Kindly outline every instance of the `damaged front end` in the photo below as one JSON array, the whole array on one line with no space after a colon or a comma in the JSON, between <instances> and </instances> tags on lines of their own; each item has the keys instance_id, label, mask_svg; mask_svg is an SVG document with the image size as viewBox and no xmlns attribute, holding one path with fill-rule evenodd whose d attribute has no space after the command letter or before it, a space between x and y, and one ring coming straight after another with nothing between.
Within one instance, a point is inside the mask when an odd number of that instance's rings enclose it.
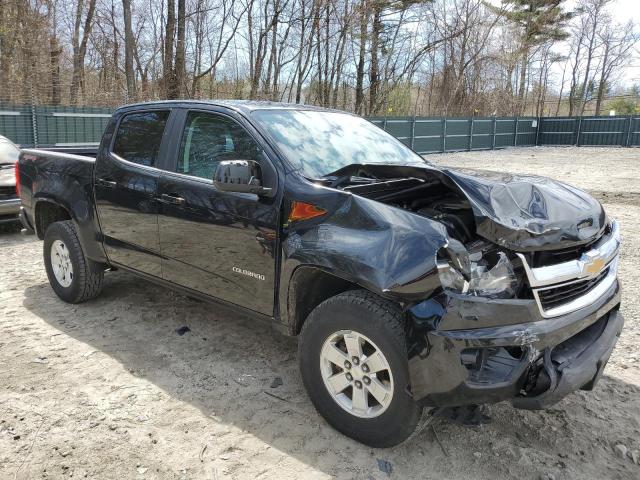
<instances>
[{"instance_id":1,"label":"damaged front end","mask_svg":"<svg viewBox=\"0 0 640 480\"><path fill-rule=\"evenodd\" d=\"M519 299L507 300L468 298L450 293L442 293L411 308L408 313L408 341L409 363L414 398L425 405L440 406L455 406L496 402L510 399L515 407L534 409L549 406L576 389L591 389L600 376L622 329L623 321L619 314L620 294L617 283L606 295L598 299L590 308L552 319L542 318L534 302Z\"/></svg>"},{"instance_id":2,"label":"damaged front end","mask_svg":"<svg viewBox=\"0 0 640 480\"><path fill-rule=\"evenodd\" d=\"M588 194L552 180L530 177L444 170L428 165L350 165L316 182L340 192L332 204L322 203L328 214L318 223L290 227L284 249L286 265L319 265L335 275L401 303L407 314L407 345L413 398L428 406L457 406L509 400L519 408L544 408L578 388L590 389L597 381L621 331L623 320L619 314L620 290L616 275L620 240L617 224L608 220L600 204Z\"/></svg>"},{"instance_id":3,"label":"damaged front end","mask_svg":"<svg viewBox=\"0 0 640 480\"><path fill-rule=\"evenodd\" d=\"M456 406L510 400L516 408L543 408L556 402L577 389L592 389L601 374L621 332L623 320L619 314L620 296L617 271L620 237L617 223L611 222L598 229L580 245L572 232L563 232L571 247L552 249L553 244L544 239L546 250L526 250L536 239L527 235L525 245L517 251L503 248L496 243L478 240L464 244L452 238L438 254L438 268L442 291L408 309L408 334L409 362L414 398L424 404L436 406Z\"/></svg>"}]
</instances>

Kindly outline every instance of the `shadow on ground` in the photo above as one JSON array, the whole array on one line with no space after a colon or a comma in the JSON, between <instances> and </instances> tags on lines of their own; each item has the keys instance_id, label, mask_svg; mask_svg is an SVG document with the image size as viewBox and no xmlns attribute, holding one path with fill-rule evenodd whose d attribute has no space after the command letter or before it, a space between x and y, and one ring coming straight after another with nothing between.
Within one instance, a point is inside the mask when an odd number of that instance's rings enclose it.
<instances>
[{"instance_id":1,"label":"shadow on ground","mask_svg":"<svg viewBox=\"0 0 640 480\"><path fill-rule=\"evenodd\" d=\"M379 476L376 458L390 461L398 478L503 478L507 477L534 478L550 472L558 478L596 478L606 471L616 478L637 478L639 467L614 455L612 445L634 434L638 421L640 388L606 376L594 393L578 393L546 412L517 411L505 404L491 406L488 412L495 420L489 425L471 428L454 425L442 419L435 420L417 436L397 447L385 450L372 450L354 442L332 430L314 410L303 389L297 368L295 340L280 336L268 326L240 316L234 312L184 297L121 272L107 275L102 296L86 304L74 306L55 300L48 284L41 283L25 289L24 306L56 329L117 360L130 372L151 382L175 399L195 406L207 416L237 427L313 468L331 475L367 478L370 471ZM270 388L275 377L282 378L282 387ZM187 325L191 331L181 336L175 330Z\"/></svg>"}]
</instances>

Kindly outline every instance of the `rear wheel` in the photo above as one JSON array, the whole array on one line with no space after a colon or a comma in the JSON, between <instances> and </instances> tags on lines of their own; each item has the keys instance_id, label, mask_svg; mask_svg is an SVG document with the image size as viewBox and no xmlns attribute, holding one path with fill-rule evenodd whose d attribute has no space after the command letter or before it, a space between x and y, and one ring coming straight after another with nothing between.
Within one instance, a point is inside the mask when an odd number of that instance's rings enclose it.
<instances>
[{"instance_id":1,"label":"rear wheel","mask_svg":"<svg viewBox=\"0 0 640 480\"><path fill-rule=\"evenodd\" d=\"M409 379L402 313L398 306L367 291L359 290L340 294L327 300L314 309L305 323L299 345L299 360L304 384L314 405L332 426L344 434L372 447L387 447L395 445L409 437L418 424L422 410L413 400L409 392Z\"/></svg>"},{"instance_id":2,"label":"rear wheel","mask_svg":"<svg viewBox=\"0 0 640 480\"><path fill-rule=\"evenodd\" d=\"M70 303L81 303L97 296L101 291L104 274L103 270L94 267L85 256L80 244L74 224L70 221L53 222L46 230L44 240L44 257L45 267L50 284L57 295L63 300Z\"/></svg>"}]
</instances>

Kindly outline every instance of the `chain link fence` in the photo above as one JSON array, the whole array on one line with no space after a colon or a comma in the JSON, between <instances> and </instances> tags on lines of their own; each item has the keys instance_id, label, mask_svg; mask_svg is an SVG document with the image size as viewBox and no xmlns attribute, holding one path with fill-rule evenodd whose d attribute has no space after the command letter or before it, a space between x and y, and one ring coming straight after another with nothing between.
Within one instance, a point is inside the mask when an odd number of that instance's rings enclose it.
<instances>
[{"instance_id":1,"label":"chain link fence","mask_svg":"<svg viewBox=\"0 0 640 480\"><path fill-rule=\"evenodd\" d=\"M640 146L640 116L619 116L615 117L479 117L457 118L433 117L370 117L369 120L391 134L420 154L493 149L523 146L553 145L602 146ZM15 105L0 104L0 134L7 137L22 147L70 147L84 145L97 145L113 110L101 107L86 107Z\"/></svg>"}]
</instances>

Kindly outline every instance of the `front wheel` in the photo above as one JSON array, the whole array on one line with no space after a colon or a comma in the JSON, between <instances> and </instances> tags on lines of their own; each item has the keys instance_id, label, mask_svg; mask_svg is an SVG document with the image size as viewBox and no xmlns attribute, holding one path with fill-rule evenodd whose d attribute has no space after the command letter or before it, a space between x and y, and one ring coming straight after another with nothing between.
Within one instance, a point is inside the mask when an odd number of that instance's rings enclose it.
<instances>
[{"instance_id":1,"label":"front wheel","mask_svg":"<svg viewBox=\"0 0 640 480\"><path fill-rule=\"evenodd\" d=\"M70 221L53 222L47 229L44 238L44 260L46 272L51 286L57 295L67 303L81 303L97 296L101 291L104 274L103 270L95 269L88 259L84 255L74 224Z\"/></svg>"},{"instance_id":2,"label":"front wheel","mask_svg":"<svg viewBox=\"0 0 640 480\"><path fill-rule=\"evenodd\" d=\"M311 400L319 412L335 428L344 434L372 447L390 447L403 441L413 433L419 421L422 409L413 400L409 392L409 380L402 311L395 304L364 290L344 292L327 300L314 309L305 323L299 345L299 358L303 381Z\"/></svg>"}]
</instances>

